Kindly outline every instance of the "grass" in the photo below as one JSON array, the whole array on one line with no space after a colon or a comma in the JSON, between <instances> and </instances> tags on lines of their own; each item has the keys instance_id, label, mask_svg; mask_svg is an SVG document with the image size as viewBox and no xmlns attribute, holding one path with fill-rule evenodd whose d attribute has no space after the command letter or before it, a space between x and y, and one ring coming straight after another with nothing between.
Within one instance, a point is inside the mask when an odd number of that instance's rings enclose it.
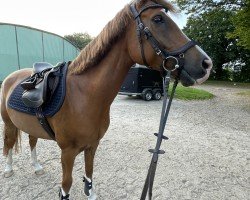
<instances>
[{"instance_id":1,"label":"grass","mask_svg":"<svg viewBox=\"0 0 250 200\"><path fill-rule=\"evenodd\" d=\"M214 95L206 91L201 89L197 89L190 87L186 87L179 85L178 85L176 89L175 96L175 98L183 100L206 100L210 99L214 97ZM169 93L169 95L172 90L172 83L170 86Z\"/></svg>"},{"instance_id":2,"label":"grass","mask_svg":"<svg viewBox=\"0 0 250 200\"><path fill-rule=\"evenodd\" d=\"M246 96L246 97L250 97L250 91L245 91L237 93L237 95Z\"/></svg>"}]
</instances>

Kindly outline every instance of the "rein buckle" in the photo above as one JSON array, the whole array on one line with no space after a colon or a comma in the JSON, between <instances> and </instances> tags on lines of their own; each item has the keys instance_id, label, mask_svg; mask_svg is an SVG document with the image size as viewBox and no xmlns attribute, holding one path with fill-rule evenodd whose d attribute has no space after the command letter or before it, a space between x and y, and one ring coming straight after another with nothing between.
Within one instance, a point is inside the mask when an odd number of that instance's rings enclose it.
<instances>
[{"instance_id":1,"label":"rein buckle","mask_svg":"<svg viewBox=\"0 0 250 200\"><path fill-rule=\"evenodd\" d=\"M163 52L159 49L157 49L156 52L157 55L161 55L162 53Z\"/></svg>"},{"instance_id":2,"label":"rein buckle","mask_svg":"<svg viewBox=\"0 0 250 200\"><path fill-rule=\"evenodd\" d=\"M138 25L138 26L141 31L144 30L144 25L145 24L141 23L139 24Z\"/></svg>"},{"instance_id":3,"label":"rein buckle","mask_svg":"<svg viewBox=\"0 0 250 200\"><path fill-rule=\"evenodd\" d=\"M184 58L185 57L184 53L181 53L179 56L179 58Z\"/></svg>"}]
</instances>

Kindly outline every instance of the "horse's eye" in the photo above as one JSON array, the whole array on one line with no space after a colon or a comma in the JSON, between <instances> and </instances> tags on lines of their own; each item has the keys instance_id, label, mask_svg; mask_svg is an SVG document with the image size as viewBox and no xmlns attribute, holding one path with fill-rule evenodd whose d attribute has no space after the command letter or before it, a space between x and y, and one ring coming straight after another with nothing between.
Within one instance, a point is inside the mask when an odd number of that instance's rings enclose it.
<instances>
[{"instance_id":1,"label":"horse's eye","mask_svg":"<svg viewBox=\"0 0 250 200\"><path fill-rule=\"evenodd\" d=\"M163 23L164 21L162 16L160 15L158 15L154 17L153 20L155 23Z\"/></svg>"}]
</instances>

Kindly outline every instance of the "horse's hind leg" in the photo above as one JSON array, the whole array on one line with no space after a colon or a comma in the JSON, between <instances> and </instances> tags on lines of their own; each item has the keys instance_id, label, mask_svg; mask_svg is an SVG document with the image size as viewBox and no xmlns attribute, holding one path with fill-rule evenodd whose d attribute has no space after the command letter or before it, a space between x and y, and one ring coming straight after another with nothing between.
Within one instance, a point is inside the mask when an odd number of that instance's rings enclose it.
<instances>
[{"instance_id":1,"label":"horse's hind leg","mask_svg":"<svg viewBox=\"0 0 250 200\"><path fill-rule=\"evenodd\" d=\"M30 135L29 136L29 142L31 150L31 161L32 165L34 168L35 172L37 175L41 175L45 173L44 172L43 168L39 163L37 159L36 146L38 138L37 140L37 138Z\"/></svg>"},{"instance_id":2,"label":"horse's hind leg","mask_svg":"<svg viewBox=\"0 0 250 200\"><path fill-rule=\"evenodd\" d=\"M85 185L84 190L85 194L88 196L88 200L94 200L98 197L97 196L94 191L94 188L92 178L93 172L94 158L96 150L98 146L98 142L97 144L93 146L90 148L86 149L84 153L85 161L85 170L86 176L84 177L84 181Z\"/></svg>"},{"instance_id":3,"label":"horse's hind leg","mask_svg":"<svg viewBox=\"0 0 250 200\"><path fill-rule=\"evenodd\" d=\"M13 175L12 161L13 163L12 154L14 145L16 146L16 150L17 152L18 139L19 135L19 131L10 120L9 122L5 123L4 124L4 128L3 132L4 138L4 144L3 153L6 157L7 155L7 161L4 172L4 177L7 178Z\"/></svg>"}]
</instances>

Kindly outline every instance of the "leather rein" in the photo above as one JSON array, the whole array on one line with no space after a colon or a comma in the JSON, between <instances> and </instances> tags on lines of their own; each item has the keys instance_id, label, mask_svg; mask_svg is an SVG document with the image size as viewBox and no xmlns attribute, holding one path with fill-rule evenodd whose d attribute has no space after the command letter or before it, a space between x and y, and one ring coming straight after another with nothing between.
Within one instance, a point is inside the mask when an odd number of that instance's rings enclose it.
<instances>
[{"instance_id":1,"label":"leather rein","mask_svg":"<svg viewBox=\"0 0 250 200\"><path fill-rule=\"evenodd\" d=\"M163 154L166 152L160 149L162 140L168 140L168 137L164 135L164 132L170 109L177 85L178 85L178 81L181 71L184 70L184 57L186 56L183 54L197 43L192 40L187 43L179 49L170 52L163 48L162 47L150 31L148 27L144 25L140 17L141 13L142 13L148 9L161 8L166 8L159 4L152 4L142 7L140 11L138 12L135 6L135 2L129 6L136 22L137 31L137 35L139 42L142 59L145 66L149 67L149 66L146 60L142 39L142 36L145 36L146 40L150 43L156 54L160 56L163 60L161 68L163 72L167 72L162 76L163 80L163 90L164 94L163 103L160 122L158 133L153 133L157 138L156 145L154 149L149 149L149 152L153 154L147 176L144 185L140 200L145 200L148 194L148 199L151 200L152 198L152 193L154 180L158 161L159 154ZM179 70L173 86L171 94L168 101L168 92L170 81L171 71ZM173 69L166 69L165 62L169 59L174 59L176 63Z\"/></svg>"}]
</instances>

